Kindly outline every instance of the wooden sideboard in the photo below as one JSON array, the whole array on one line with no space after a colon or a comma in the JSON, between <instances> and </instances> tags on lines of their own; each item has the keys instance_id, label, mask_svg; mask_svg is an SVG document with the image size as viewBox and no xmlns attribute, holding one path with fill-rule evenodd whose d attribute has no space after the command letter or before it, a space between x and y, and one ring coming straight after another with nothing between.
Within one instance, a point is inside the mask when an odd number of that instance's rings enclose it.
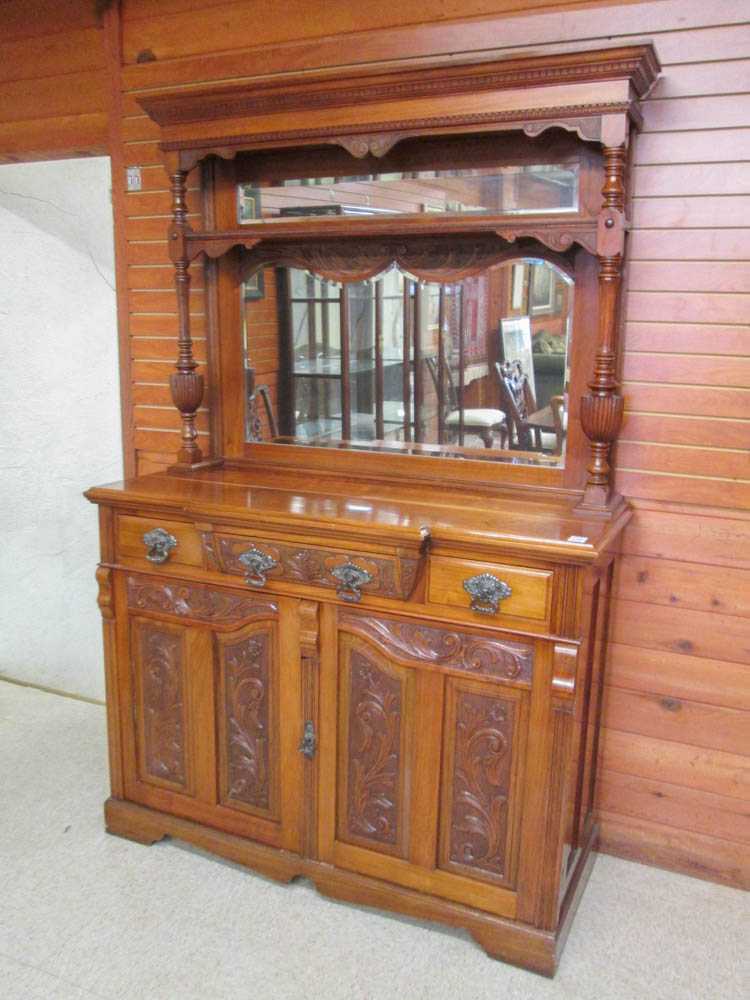
<instances>
[{"instance_id":1,"label":"wooden sideboard","mask_svg":"<svg viewBox=\"0 0 750 1000\"><path fill-rule=\"evenodd\" d=\"M593 808L611 574L629 509L614 489L609 461L624 410L617 383L619 294L627 225L627 143L659 64L650 45L623 49L479 63L294 76L235 87L144 96L141 103L159 125L174 198L169 238L175 271L180 353L169 384L183 429L177 463L167 471L88 491L100 510L99 603L104 621L112 794L106 805L107 830L147 843L174 835L282 881L308 876L323 893L466 928L491 955L552 976L587 875L597 837ZM489 377L499 365L498 325L524 309L541 313L566 351L555 378L556 434L520 441ZM190 266L199 258L205 266L209 365L198 371L190 329ZM203 228L189 226L185 198L187 173L202 165ZM200 445L195 422L207 386L213 410L208 455ZM238 193L267 216L237 217ZM528 389L529 374L516 359L513 378ZM471 403L475 371L485 380Z\"/></svg>"},{"instance_id":2,"label":"wooden sideboard","mask_svg":"<svg viewBox=\"0 0 750 1000\"><path fill-rule=\"evenodd\" d=\"M198 473L156 475L88 492L100 507L102 562L97 574L105 634L112 796L106 805L107 829L149 844L171 834L284 881L304 874L325 894L466 927L490 954L551 975L591 861L596 832L592 811L607 604L617 538L629 515L626 508L614 521L580 520L566 503L472 496L405 498L402 491L364 482L353 503L351 482L227 467ZM464 584L484 573L506 582L513 592L497 605L470 596ZM337 578L336 569L350 564L370 576L358 588Z\"/></svg>"}]
</instances>

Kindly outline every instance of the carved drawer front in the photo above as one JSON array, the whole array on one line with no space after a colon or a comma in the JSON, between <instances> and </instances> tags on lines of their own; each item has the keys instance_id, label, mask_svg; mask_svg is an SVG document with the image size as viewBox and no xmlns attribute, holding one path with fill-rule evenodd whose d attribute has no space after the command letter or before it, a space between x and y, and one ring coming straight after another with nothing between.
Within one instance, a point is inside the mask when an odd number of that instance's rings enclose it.
<instances>
[{"instance_id":1,"label":"carved drawer front","mask_svg":"<svg viewBox=\"0 0 750 1000\"><path fill-rule=\"evenodd\" d=\"M434 556L430 561L428 601L433 604L460 609L463 617L485 624L508 617L518 618L541 623L549 620L553 575L551 571Z\"/></svg>"},{"instance_id":2,"label":"carved drawer front","mask_svg":"<svg viewBox=\"0 0 750 1000\"><path fill-rule=\"evenodd\" d=\"M502 692L470 681L452 678L446 683L441 801L441 816L438 861L440 869L461 875L505 885L514 884L517 783L522 754L518 752L525 726L524 697L513 691Z\"/></svg>"},{"instance_id":3,"label":"carved drawer front","mask_svg":"<svg viewBox=\"0 0 750 1000\"><path fill-rule=\"evenodd\" d=\"M414 555L386 554L322 547L262 536L240 536L204 531L203 544L207 568L243 577L248 585L259 589L276 581L324 588L335 591L340 598L350 603L358 603L365 594L406 600L414 589L419 561L418 551Z\"/></svg>"},{"instance_id":4,"label":"carved drawer front","mask_svg":"<svg viewBox=\"0 0 750 1000\"><path fill-rule=\"evenodd\" d=\"M168 565L183 565L200 567L203 563L200 536L193 526L182 522L171 521L160 518L151 519L132 516L120 516L118 520L117 539L117 553L119 558L126 560L144 560L153 566Z\"/></svg>"}]
</instances>

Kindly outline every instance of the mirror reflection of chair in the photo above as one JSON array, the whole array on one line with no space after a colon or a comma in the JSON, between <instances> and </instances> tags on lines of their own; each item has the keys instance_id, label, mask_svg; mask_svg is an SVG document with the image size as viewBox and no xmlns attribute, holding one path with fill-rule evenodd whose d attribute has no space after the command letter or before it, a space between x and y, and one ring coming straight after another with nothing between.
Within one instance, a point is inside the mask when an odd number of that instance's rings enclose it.
<instances>
[{"instance_id":1,"label":"mirror reflection of chair","mask_svg":"<svg viewBox=\"0 0 750 1000\"><path fill-rule=\"evenodd\" d=\"M486 448L491 449L494 444L494 434L500 434L500 448L506 448L509 438L509 430L505 412L499 409L489 408L469 408L462 411L450 368L446 361L442 366L445 373L447 384L447 392L442 391L438 361L435 356L425 358L425 362L433 382L441 410L438 415L441 428L450 436L459 439L462 427L465 434L479 435Z\"/></svg>"},{"instance_id":2,"label":"mirror reflection of chair","mask_svg":"<svg viewBox=\"0 0 750 1000\"><path fill-rule=\"evenodd\" d=\"M561 456L566 430L566 416L563 396L553 396L548 407L537 410L536 399L519 361L502 363L496 362L495 366L500 386L501 405L506 409L510 426L510 448L527 451L542 451Z\"/></svg>"}]
</instances>

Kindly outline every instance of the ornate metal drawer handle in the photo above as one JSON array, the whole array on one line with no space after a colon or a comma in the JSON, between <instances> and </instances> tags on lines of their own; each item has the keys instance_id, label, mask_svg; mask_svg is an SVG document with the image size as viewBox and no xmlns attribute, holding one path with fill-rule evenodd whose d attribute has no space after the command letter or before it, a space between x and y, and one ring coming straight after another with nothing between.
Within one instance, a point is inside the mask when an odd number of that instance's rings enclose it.
<instances>
[{"instance_id":1,"label":"ornate metal drawer handle","mask_svg":"<svg viewBox=\"0 0 750 1000\"><path fill-rule=\"evenodd\" d=\"M267 582L266 574L278 565L276 560L253 545L252 547L238 556L238 560L246 569L245 581L248 585L258 588L265 586Z\"/></svg>"},{"instance_id":2,"label":"ornate metal drawer handle","mask_svg":"<svg viewBox=\"0 0 750 1000\"><path fill-rule=\"evenodd\" d=\"M144 533L142 540L148 550L146 556L147 560L155 564L161 564L166 562L169 558L171 550L177 546L177 539L163 528L155 528L148 532Z\"/></svg>"},{"instance_id":3,"label":"ornate metal drawer handle","mask_svg":"<svg viewBox=\"0 0 750 1000\"><path fill-rule=\"evenodd\" d=\"M349 602L359 602L362 596L361 588L374 580L371 573L355 565L351 560L331 570L331 574L340 584L336 592L338 597Z\"/></svg>"},{"instance_id":4,"label":"ornate metal drawer handle","mask_svg":"<svg viewBox=\"0 0 750 1000\"><path fill-rule=\"evenodd\" d=\"M509 597L512 592L511 587L503 581L489 573L482 573L466 579L463 583L464 590L471 596L471 609L476 612L489 615L498 613L500 601Z\"/></svg>"}]
</instances>

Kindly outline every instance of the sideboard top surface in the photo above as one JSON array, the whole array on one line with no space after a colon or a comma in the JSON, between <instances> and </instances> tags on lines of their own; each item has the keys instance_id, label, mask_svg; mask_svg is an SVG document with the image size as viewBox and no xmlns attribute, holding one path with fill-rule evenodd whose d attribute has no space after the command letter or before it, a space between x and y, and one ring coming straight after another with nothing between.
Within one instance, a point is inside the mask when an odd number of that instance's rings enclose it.
<instances>
[{"instance_id":1,"label":"sideboard top surface","mask_svg":"<svg viewBox=\"0 0 750 1000\"><path fill-rule=\"evenodd\" d=\"M609 520L573 514L579 495L544 494L537 491L514 495L467 490L442 490L420 484L387 483L325 475L303 474L289 470L226 466L182 473L171 470L94 488L85 494L92 502L126 508L138 507L201 519L222 519L257 527L309 530L328 534L409 544L428 534L434 544L466 543L533 552L542 557L574 562L592 562L608 547L630 517L626 506Z\"/></svg>"}]
</instances>

